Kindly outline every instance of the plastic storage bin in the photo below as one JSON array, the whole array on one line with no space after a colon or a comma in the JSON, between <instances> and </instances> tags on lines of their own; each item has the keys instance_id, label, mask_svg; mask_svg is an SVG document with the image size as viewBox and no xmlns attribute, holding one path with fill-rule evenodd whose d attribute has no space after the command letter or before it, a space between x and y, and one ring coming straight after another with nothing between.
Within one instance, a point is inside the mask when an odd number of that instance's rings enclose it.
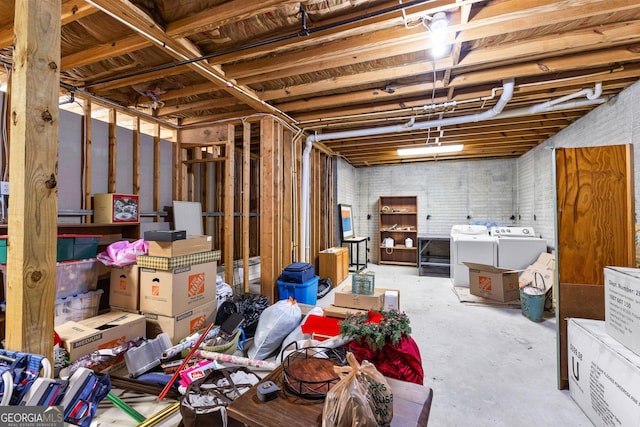
<instances>
[{"instance_id":1,"label":"plastic storage bin","mask_svg":"<svg viewBox=\"0 0 640 427\"><path fill-rule=\"evenodd\" d=\"M99 261L94 258L81 260L61 262L57 263L56 278L56 298L61 298L90 291L96 290L99 273Z\"/></svg>"},{"instance_id":2,"label":"plastic storage bin","mask_svg":"<svg viewBox=\"0 0 640 427\"><path fill-rule=\"evenodd\" d=\"M7 240L8 236L4 235L0 236L0 264L6 264L7 254Z\"/></svg>"},{"instance_id":3,"label":"plastic storage bin","mask_svg":"<svg viewBox=\"0 0 640 427\"><path fill-rule=\"evenodd\" d=\"M60 262L56 263L56 299L96 290L99 273L99 262L96 258L81 260ZM1 264L0 267L3 277L4 289L6 299L6 264Z\"/></svg>"},{"instance_id":4,"label":"plastic storage bin","mask_svg":"<svg viewBox=\"0 0 640 427\"><path fill-rule=\"evenodd\" d=\"M299 303L314 305L316 304L318 287L319 276L315 276L303 283L294 283L277 280L279 295L279 299L282 300L291 297Z\"/></svg>"},{"instance_id":5,"label":"plastic storage bin","mask_svg":"<svg viewBox=\"0 0 640 427\"><path fill-rule=\"evenodd\" d=\"M62 298L58 298L55 302L54 321L54 325L57 326L69 321L80 321L97 315L98 313L101 297L104 291L101 289L98 290L77 294Z\"/></svg>"},{"instance_id":6,"label":"plastic storage bin","mask_svg":"<svg viewBox=\"0 0 640 427\"><path fill-rule=\"evenodd\" d=\"M57 240L57 256L56 260L59 262L71 260L81 260L91 258L95 258L97 255L98 244L102 235L66 234L59 234Z\"/></svg>"}]
</instances>

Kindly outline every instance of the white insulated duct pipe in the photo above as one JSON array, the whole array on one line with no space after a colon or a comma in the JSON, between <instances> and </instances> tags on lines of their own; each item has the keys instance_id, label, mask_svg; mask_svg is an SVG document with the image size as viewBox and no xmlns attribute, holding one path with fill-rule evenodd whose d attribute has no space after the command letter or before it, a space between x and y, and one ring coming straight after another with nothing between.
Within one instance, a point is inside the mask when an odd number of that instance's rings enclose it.
<instances>
[{"instance_id":1,"label":"white insulated duct pipe","mask_svg":"<svg viewBox=\"0 0 640 427\"><path fill-rule=\"evenodd\" d=\"M360 130L310 135L306 139L302 160L302 202L301 259L305 261L310 259L309 234L310 176L310 154L313 142L317 142L337 139L405 132L409 130L420 130L435 127L477 122L486 120L524 116L544 112L601 104L608 100L601 97L602 91L602 83L597 83L594 90L587 89L549 101L529 107L517 109L506 112L501 112L512 97L515 83L512 79L503 81L503 93L494 107L481 113L463 116L439 119L413 124L413 120L405 124ZM586 96L587 100L566 102L581 96Z\"/></svg>"}]
</instances>

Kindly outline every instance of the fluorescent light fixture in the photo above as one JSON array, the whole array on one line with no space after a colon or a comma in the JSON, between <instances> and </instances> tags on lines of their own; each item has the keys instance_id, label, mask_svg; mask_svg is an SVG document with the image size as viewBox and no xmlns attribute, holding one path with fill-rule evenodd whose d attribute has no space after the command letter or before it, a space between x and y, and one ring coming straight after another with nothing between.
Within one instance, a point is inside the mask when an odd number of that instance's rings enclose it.
<instances>
[{"instance_id":1,"label":"fluorescent light fixture","mask_svg":"<svg viewBox=\"0 0 640 427\"><path fill-rule=\"evenodd\" d=\"M464 146L463 144L457 144L455 145L426 146L416 148L400 149L397 150L397 154L400 156L407 156L427 154L434 154L445 153L458 152L463 150Z\"/></svg>"},{"instance_id":2,"label":"fluorescent light fixture","mask_svg":"<svg viewBox=\"0 0 640 427\"><path fill-rule=\"evenodd\" d=\"M446 14L443 12L438 12L431 18L431 22L428 27L431 35L431 45L432 55L435 57L440 57L446 53L448 46L447 42L448 32L448 20Z\"/></svg>"}]
</instances>

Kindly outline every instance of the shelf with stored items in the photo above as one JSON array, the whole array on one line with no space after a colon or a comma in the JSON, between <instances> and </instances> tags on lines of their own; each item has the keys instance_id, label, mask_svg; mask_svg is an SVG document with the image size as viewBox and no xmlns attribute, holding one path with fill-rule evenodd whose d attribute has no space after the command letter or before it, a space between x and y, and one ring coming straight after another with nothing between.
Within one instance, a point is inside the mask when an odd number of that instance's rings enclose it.
<instances>
[{"instance_id":1,"label":"shelf with stored items","mask_svg":"<svg viewBox=\"0 0 640 427\"><path fill-rule=\"evenodd\" d=\"M417 204L417 196L380 196L379 201L379 263L416 266L418 262L418 254L416 246L418 230L417 223L418 219Z\"/></svg>"}]
</instances>

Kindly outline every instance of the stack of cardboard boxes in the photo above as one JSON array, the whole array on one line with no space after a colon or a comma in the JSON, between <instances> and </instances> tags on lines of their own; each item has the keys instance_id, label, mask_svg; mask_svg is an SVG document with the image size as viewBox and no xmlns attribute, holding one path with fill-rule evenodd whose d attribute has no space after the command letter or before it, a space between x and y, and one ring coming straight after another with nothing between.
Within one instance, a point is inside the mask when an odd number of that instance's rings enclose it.
<instances>
[{"instance_id":1,"label":"stack of cardboard boxes","mask_svg":"<svg viewBox=\"0 0 640 427\"><path fill-rule=\"evenodd\" d=\"M568 319L568 362L569 386L571 396L595 425L640 425L640 269L621 267L606 267L604 271L605 321L573 318Z\"/></svg>"},{"instance_id":2,"label":"stack of cardboard boxes","mask_svg":"<svg viewBox=\"0 0 640 427\"><path fill-rule=\"evenodd\" d=\"M211 236L181 236L179 240L155 241L145 234L145 239L150 241L148 255L138 256L136 264L123 267L112 267L109 294L110 312L76 322L67 322L54 328L64 342L71 361L99 349L112 348L139 337L154 338L161 333L167 333L173 344L214 322L217 308L216 293L216 272L217 262L220 258L220 251L212 249Z\"/></svg>"},{"instance_id":3,"label":"stack of cardboard boxes","mask_svg":"<svg viewBox=\"0 0 640 427\"><path fill-rule=\"evenodd\" d=\"M174 240L150 240L154 237L144 237L150 242L148 255L136 257L139 269L139 309L147 320L147 338L153 338L162 332L167 333L174 344L211 323L215 320L217 308L216 293L216 261L220 259L220 252L211 248L212 242L210 236L191 236Z\"/></svg>"}]
</instances>

